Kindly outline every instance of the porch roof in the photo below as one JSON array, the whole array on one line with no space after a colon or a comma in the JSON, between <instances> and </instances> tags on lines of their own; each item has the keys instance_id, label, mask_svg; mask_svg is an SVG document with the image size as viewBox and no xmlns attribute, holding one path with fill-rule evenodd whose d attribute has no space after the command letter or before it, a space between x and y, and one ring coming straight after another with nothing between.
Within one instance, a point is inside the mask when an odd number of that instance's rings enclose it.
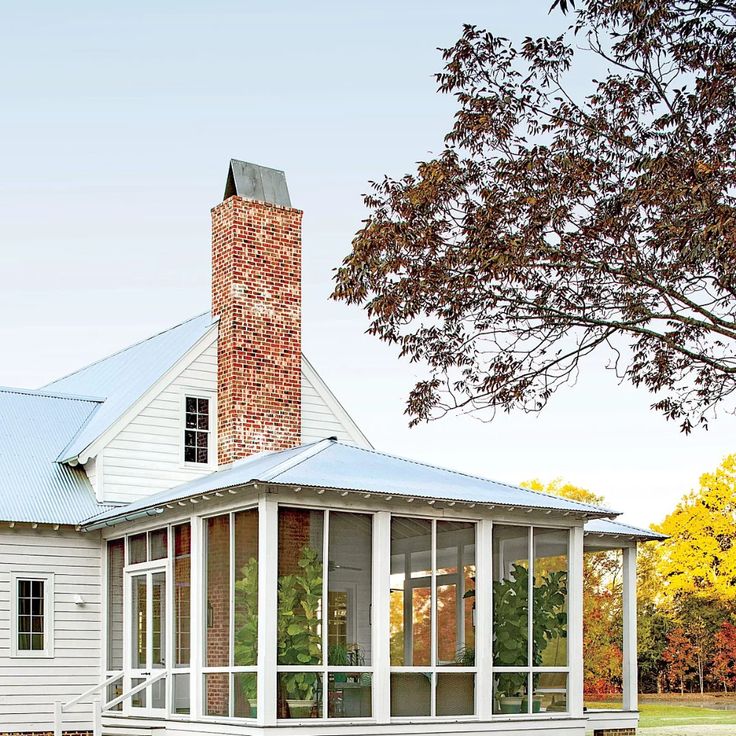
<instances>
[{"instance_id":1,"label":"porch roof","mask_svg":"<svg viewBox=\"0 0 736 736\"><path fill-rule=\"evenodd\" d=\"M271 483L288 486L317 488L464 503L473 503L511 508L534 509L574 513L590 518L612 517L619 514L608 509L441 468L371 450L350 446L331 438L278 452L258 454L201 478L90 518L82 526L88 529L111 525L142 516L159 514L166 505L201 495L256 483Z\"/></svg>"},{"instance_id":2,"label":"porch roof","mask_svg":"<svg viewBox=\"0 0 736 736\"><path fill-rule=\"evenodd\" d=\"M585 523L585 534L593 536L606 537L625 538L631 540L644 542L649 541L662 541L668 538L666 535L650 530L640 528L619 522L606 519L593 519Z\"/></svg>"}]
</instances>

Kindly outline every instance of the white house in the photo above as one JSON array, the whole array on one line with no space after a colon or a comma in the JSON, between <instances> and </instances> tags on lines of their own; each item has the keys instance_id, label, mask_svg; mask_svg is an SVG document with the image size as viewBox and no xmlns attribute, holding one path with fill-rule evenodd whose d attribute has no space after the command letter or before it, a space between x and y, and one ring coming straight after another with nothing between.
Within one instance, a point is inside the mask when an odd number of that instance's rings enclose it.
<instances>
[{"instance_id":1,"label":"white house","mask_svg":"<svg viewBox=\"0 0 736 736\"><path fill-rule=\"evenodd\" d=\"M375 450L301 352L301 212L292 208L283 172L232 160L224 200L212 210L212 310L37 390L0 389L0 734L252 735L279 732L287 735L544 734L583 736L586 730L627 733L637 725L635 572L637 543L658 536L616 523L608 510L406 460ZM583 711L583 557L585 550L622 549L624 564L624 708L616 711Z\"/></svg>"}]
</instances>

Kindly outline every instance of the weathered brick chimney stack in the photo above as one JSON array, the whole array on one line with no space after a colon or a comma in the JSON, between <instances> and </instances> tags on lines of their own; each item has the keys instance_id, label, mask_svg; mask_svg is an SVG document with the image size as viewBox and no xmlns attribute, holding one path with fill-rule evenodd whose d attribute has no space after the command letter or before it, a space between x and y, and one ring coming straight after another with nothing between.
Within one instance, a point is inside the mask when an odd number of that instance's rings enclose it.
<instances>
[{"instance_id":1,"label":"weathered brick chimney stack","mask_svg":"<svg viewBox=\"0 0 736 736\"><path fill-rule=\"evenodd\" d=\"M260 451L282 450L299 444L301 433L301 210L292 209L284 172L232 159L223 202L212 209L212 314L219 317L218 356L218 460L220 464L229 463Z\"/></svg>"}]
</instances>

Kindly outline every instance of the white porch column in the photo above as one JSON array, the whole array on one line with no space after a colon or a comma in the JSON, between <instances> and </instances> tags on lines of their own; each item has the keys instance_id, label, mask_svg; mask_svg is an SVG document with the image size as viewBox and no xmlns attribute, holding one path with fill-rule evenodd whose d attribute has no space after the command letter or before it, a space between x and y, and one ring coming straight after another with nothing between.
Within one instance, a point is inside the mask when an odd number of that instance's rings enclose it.
<instances>
[{"instance_id":1,"label":"white porch column","mask_svg":"<svg viewBox=\"0 0 736 736\"><path fill-rule=\"evenodd\" d=\"M568 705L571 715L575 717L582 717L584 704L583 636L583 564L584 530L582 525L571 529L570 539L568 585L568 662L569 666L568 687Z\"/></svg>"},{"instance_id":2,"label":"white porch column","mask_svg":"<svg viewBox=\"0 0 736 736\"><path fill-rule=\"evenodd\" d=\"M377 512L374 516L373 546L372 636L373 688L373 716L377 723L388 723L390 719L390 584L391 562L391 515L387 512Z\"/></svg>"},{"instance_id":3,"label":"white porch column","mask_svg":"<svg viewBox=\"0 0 736 736\"><path fill-rule=\"evenodd\" d=\"M204 548L204 520L197 517L191 517L191 551L190 556L191 564L190 617L190 710L193 718L198 718L202 714L203 692L203 677L201 671L204 659L204 636L206 621L204 613L206 609L206 595L204 575L204 564L206 552Z\"/></svg>"},{"instance_id":4,"label":"white porch column","mask_svg":"<svg viewBox=\"0 0 736 736\"><path fill-rule=\"evenodd\" d=\"M276 725L277 717L277 686L276 677L277 655L277 621L278 599L277 585L278 575L278 506L275 498L267 492L261 492L259 499L259 575L258 598L259 617L258 640L257 707L258 724L268 726Z\"/></svg>"},{"instance_id":5,"label":"white porch column","mask_svg":"<svg viewBox=\"0 0 736 736\"><path fill-rule=\"evenodd\" d=\"M492 645L493 635L492 612L492 520L484 519L477 524L476 554L475 621L476 665L477 669L476 682L476 711L481 722L490 720L492 715L492 691L493 687L492 666Z\"/></svg>"},{"instance_id":6,"label":"white porch column","mask_svg":"<svg viewBox=\"0 0 736 736\"><path fill-rule=\"evenodd\" d=\"M623 710L628 711L638 711L638 682L637 659L637 590L636 569L637 547L635 542L632 546L623 548L623 694Z\"/></svg>"}]
</instances>

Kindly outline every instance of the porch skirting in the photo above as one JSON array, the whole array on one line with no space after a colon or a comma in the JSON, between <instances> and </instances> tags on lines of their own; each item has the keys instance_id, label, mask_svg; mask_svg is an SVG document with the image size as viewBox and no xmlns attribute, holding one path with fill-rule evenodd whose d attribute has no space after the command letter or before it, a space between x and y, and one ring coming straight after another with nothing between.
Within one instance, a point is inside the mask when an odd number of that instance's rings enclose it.
<instances>
[{"instance_id":1,"label":"porch skirting","mask_svg":"<svg viewBox=\"0 0 736 736\"><path fill-rule=\"evenodd\" d=\"M103 733L116 733L116 726L134 726L151 729L152 736L428 736L434 734L445 734L453 736L485 736L491 734L502 736L585 736L587 719L539 719L485 722L457 721L375 724L363 723L359 724L323 723L261 727L223 722L216 722L133 719L115 716L104 716L103 721Z\"/></svg>"}]
</instances>

